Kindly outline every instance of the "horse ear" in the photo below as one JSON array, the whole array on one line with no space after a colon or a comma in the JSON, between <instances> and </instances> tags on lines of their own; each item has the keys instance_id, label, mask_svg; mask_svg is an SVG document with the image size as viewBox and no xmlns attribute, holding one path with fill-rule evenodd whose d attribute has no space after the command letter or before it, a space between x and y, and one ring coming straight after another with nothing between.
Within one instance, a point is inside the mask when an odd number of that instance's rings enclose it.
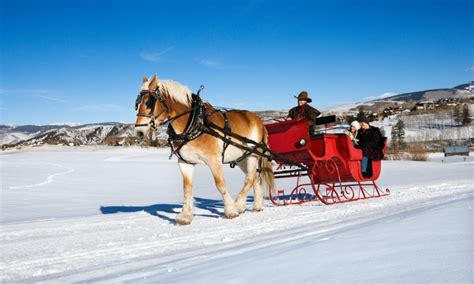
<instances>
[{"instance_id":1,"label":"horse ear","mask_svg":"<svg viewBox=\"0 0 474 284\"><path fill-rule=\"evenodd\" d=\"M156 74L155 74L150 83L148 89L151 91L153 91L157 89L158 85L158 79Z\"/></svg>"},{"instance_id":2,"label":"horse ear","mask_svg":"<svg viewBox=\"0 0 474 284\"><path fill-rule=\"evenodd\" d=\"M145 83L149 81L148 77L146 75L143 79L143 83Z\"/></svg>"}]
</instances>

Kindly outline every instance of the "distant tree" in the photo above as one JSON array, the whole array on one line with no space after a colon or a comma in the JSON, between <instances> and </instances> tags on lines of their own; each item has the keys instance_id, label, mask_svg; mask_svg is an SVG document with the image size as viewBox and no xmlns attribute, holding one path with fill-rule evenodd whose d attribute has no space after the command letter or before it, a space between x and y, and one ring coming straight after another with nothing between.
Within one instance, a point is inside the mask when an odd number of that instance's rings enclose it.
<instances>
[{"instance_id":1,"label":"distant tree","mask_svg":"<svg viewBox=\"0 0 474 284\"><path fill-rule=\"evenodd\" d=\"M392 127L391 136L391 148L396 152L405 146L405 125L403 121L404 120L398 120L398 122Z\"/></svg>"},{"instance_id":2,"label":"distant tree","mask_svg":"<svg viewBox=\"0 0 474 284\"><path fill-rule=\"evenodd\" d=\"M400 119L397 123L396 125L398 129L398 141L400 148L404 147L405 145L405 125L403 121L403 120Z\"/></svg>"},{"instance_id":3,"label":"distant tree","mask_svg":"<svg viewBox=\"0 0 474 284\"><path fill-rule=\"evenodd\" d=\"M467 104L463 104L461 118L462 116L462 125L465 126L470 124L471 122L469 107Z\"/></svg>"},{"instance_id":4,"label":"distant tree","mask_svg":"<svg viewBox=\"0 0 474 284\"><path fill-rule=\"evenodd\" d=\"M345 115L344 117L345 121L349 124L353 122L356 118L352 115Z\"/></svg>"},{"instance_id":5,"label":"distant tree","mask_svg":"<svg viewBox=\"0 0 474 284\"><path fill-rule=\"evenodd\" d=\"M363 109L363 107L360 107L358 112L356 116L356 120L361 121L359 120L363 117L366 117L366 115Z\"/></svg>"},{"instance_id":6,"label":"distant tree","mask_svg":"<svg viewBox=\"0 0 474 284\"><path fill-rule=\"evenodd\" d=\"M394 152L397 152L398 150L398 130L396 126L392 126L391 135L391 140L390 145Z\"/></svg>"},{"instance_id":7,"label":"distant tree","mask_svg":"<svg viewBox=\"0 0 474 284\"><path fill-rule=\"evenodd\" d=\"M462 124L463 120L461 108L459 105L454 106L453 115L454 122L458 125Z\"/></svg>"}]
</instances>

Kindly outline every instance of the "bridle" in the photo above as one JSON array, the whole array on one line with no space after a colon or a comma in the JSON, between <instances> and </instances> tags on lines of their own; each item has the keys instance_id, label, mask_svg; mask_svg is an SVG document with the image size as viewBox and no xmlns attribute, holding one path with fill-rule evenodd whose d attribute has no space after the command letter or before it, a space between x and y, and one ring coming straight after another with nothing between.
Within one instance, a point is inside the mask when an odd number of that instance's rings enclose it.
<instances>
[{"instance_id":1,"label":"bridle","mask_svg":"<svg viewBox=\"0 0 474 284\"><path fill-rule=\"evenodd\" d=\"M155 121L156 119L165 113L168 113L169 110L161 93L159 87L153 91L146 90L142 90L138 96L135 103L135 110L138 110L139 105L142 103L144 96L148 94L150 99L147 101L147 105L151 110L147 113L143 113L141 112L137 113L137 116L150 118L150 121L148 123L140 124L135 124L135 127L141 127L145 126L147 127L151 127L156 130L158 126L165 124L169 120L167 119L161 123L157 124ZM155 116L154 114L156 102L157 100L161 103L162 110L159 114Z\"/></svg>"},{"instance_id":2,"label":"bridle","mask_svg":"<svg viewBox=\"0 0 474 284\"><path fill-rule=\"evenodd\" d=\"M186 111L173 117L170 117L169 114L169 109L161 92L158 86L157 89L153 91L147 90L142 90L137 97L135 104L135 110L138 110L139 103L142 103L143 97L147 94L149 94L150 98L147 102L147 106L151 109L149 113L137 113L137 116L145 117L150 118L150 122L142 124L135 124L135 127L141 127L145 126L148 127L152 127L155 131L160 126L164 125L178 118L187 114L192 113L202 105L193 107ZM155 116L154 112L157 99L161 103L162 110L159 114ZM161 123L156 123L156 119L165 113L167 113L168 115ZM199 97L201 91L205 88L201 85L196 95L193 94L193 96Z\"/></svg>"}]
</instances>

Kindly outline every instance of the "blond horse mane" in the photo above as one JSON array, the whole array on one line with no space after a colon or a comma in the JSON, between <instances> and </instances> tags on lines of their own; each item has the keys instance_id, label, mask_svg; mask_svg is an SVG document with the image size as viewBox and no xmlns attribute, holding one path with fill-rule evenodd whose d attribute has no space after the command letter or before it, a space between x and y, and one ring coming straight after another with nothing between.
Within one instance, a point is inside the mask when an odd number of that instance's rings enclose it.
<instances>
[{"instance_id":1,"label":"blond horse mane","mask_svg":"<svg viewBox=\"0 0 474 284\"><path fill-rule=\"evenodd\" d=\"M175 81L169 80L158 80L158 85L163 92L163 95L166 96L176 103L182 104L188 106L190 106L192 102L192 91L186 86L182 85L179 83Z\"/></svg>"}]
</instances>

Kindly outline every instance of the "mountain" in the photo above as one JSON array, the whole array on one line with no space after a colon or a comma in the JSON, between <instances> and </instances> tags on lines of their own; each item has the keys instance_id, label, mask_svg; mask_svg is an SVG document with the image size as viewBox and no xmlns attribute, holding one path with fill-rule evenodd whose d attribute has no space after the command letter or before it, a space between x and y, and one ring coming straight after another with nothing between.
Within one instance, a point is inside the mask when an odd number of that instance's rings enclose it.
<instances>
[{"instance_id":1,"label":"mountain","mask_svg":"<svg viewBox=\"0 0 474 284\"><path fill-rule=\"evenodd\" d=\"M134 125L115 122L106 122L79 126L57 125L28 125L16 126L0 125L0 143L3 147L27 145L39 145L46 144L78 146L79 145L131 145L140 143L135 134ZM343 115L349 113L356 113L361 106L367 113L376 113L396 105L405 109L411 109L416 102L427 101L434 101L444 98L449 98L461 100L471 98L470 104L472 104L474 82L467 84L463 84L452 88L442 89L434 89L400 94L386 98L371 101L345 105L323 110L323 114L336 114ZM287 111L261 111L256 113L266 122L276 121L287 115ZM167 141L166 127L161 127L157 133L157 145L165 145Z\"/></svg>"},{"instance_id":2,"label":"mountain","mask_svg":"<svg viewBox=\"0 0 474 284\"><path fill-rule=\"evenodd\" d=\"M357 113L361 108L366 112L374 113L382 111L387 108L400 107L404 109L412 109L417 103L426 102L435 102L441 99L464 101L470 101L471 104L474 97L474 82L463 84L456 86L452 88L434 89L410 92L366 101L349 104L341 105L324 109L322 109L324 114L339 114L337 115L353 114Z\"/></svg>"},{"instance_id":3,"label":"mountain","mask_svg":"<svg viewBox=\"0 0 474 284\"><path fill-rule=\"evenodd\" d=\"M386 101L397 101L402 102L413 101L417 102L424 101L435 101L444 98L454 98L463 99L468 98L473 96L474 82L471 83L459 85L452 88L434 89L419 91L412 92L400 94L371 101L371 102Z\"/></svg>"},{"instance_id":4,"label":"mountain","mask_svg":"<svg viewBox=\"0 0 474 284\"><path fill-rule=\"evenodd\" d=\"M121 145L124 143L132 143L135 131L133 125L113 122L101 123L78 126L56 125L44 125L40 126L32 125L26 125L14 127L10 126L0 126L0 144L5 145L34 145L49 144L76 145L99 145L103 144L112 145Z\"/></svg>"}]
</instances>

